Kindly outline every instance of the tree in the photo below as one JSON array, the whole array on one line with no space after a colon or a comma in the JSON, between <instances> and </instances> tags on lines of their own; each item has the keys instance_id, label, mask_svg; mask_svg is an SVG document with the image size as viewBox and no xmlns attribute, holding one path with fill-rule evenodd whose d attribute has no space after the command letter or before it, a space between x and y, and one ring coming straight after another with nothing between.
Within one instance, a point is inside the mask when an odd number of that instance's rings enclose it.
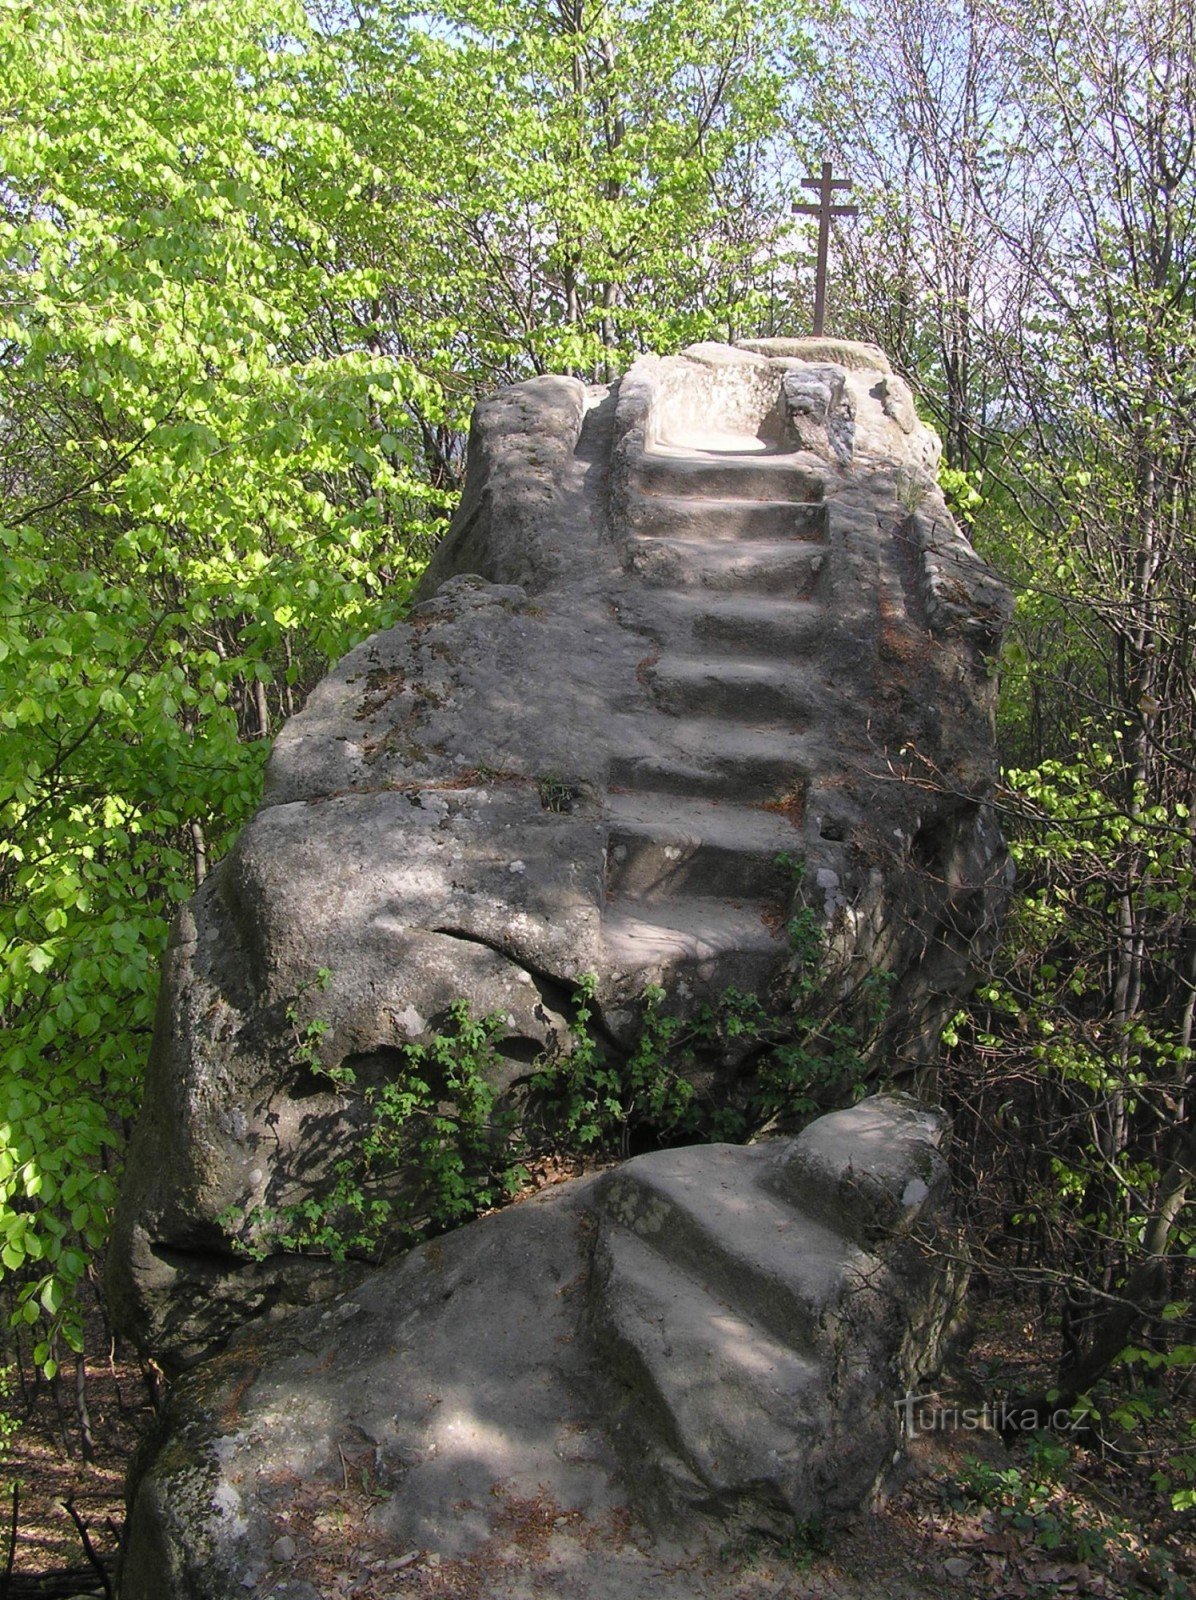
<instances>
[{"instance_id":1,"label":"tree","mask_svg":"<svg viewBox=\"0 0 1196 1600\"><path fill-rule=\"evenodd\" d=\"M815 85L816 113L827 149L853 178L862 215L842 233L839 299L842 330L879 343L913 386L943 437L946 464L957 472L982 467L1003 420L1004 387L1000 354L1025 304L1024 274L990 215L990 207L1007 194L1015 160L1007 142L1010 103L1017 94L1014 64L1001 46L999 24L983 0L874 0L866 7L832 5L825 28L828 63Z\"/></svg>"},{"instance_id":2,"label":"tree","mask_svg":"<svg viewBox=\"0 0 1196 1600\"><path fill-rule=\"evenodd\" d=\"M163 9L142 0L109 0L68 10L35 1L0 13L0 413L5 439L0 546L0 1260L18 1286L17 1317L44 1324L37 1355L53 1368L58 1333L78 1349L77 1285L105 1233L123 1126L136 1101L168 919L253 807L270 730L327 660L398 607L414 569L409 543L443 502L403 466L412 402L434 417L435 393L411 365L357 344L325 353L305 331L371 287L363 269L311 270L343 193L360 194L376 176L338 129L303 109L323 56L300 11L283 0L210 0Z\"/></svg>"},{"instance_id":3,"label":"tree","mask_svg":"<svg viewBox=\"0 0 1196 1600\"><path fill-rule=\"evenodd\" d=\"M477 389L553 369L601 381L643 349L671 350L707 335L729 336L752 327L760 300L757 264L771 250L785 207L777 172L797 70L779 52L799 61L804 50L799 11L776 16L758 0L536 0L452 0L411 10L382 1L341 38L346 74L357 90L343 102L353 141L387 171L389 225L364 244L386 287L369 314L381 348L402 351L452 384ZM435 146L437 161L411 159L412 127ZM409 239L415 218L423 260L413 263Z\"/></svg>"},{"instance_id":4,"label":"tree","mask_svg":"<svg viewBox=\"0 0 1196 1600\"><path fill-rule=\"evenodd\" d=\"M1196 36L1190 8L1167 0L1113 6L1101 0L990 8L1002 54L1017 67L1025 116L1004 130L1017 179L985 212L1029 287L1028 309L1004 363L1010 435L1002 447L1003 490L987 512L989 537L1023 578L1033 611L1056 618L1056 642L1023 658L1023 677L1048 704L1056 749L1009 776L1021 810L1026 891L1007 988L989 992L998 1010L986 1046L1002 1053L1020 1105L1049 1092L1054 1143L1029 1161L1026 1218L1043 1232L1069 1285L1063 1298L1060 1391L1074 1398L1102 1376L1146 1318L1164 1345L1163 1312L1180 1303L1196 1145L1191 1118L1192 1027L1196 993L1192 756L1196 686L1191 620L1196 571L1193 384L1196 379ZM1049 196L1052 229L1032 228L1019 195Z\"/></svg>"},{"instance_id":5,"label":"tree","mask_svg":"<svg viewBox=\"0 0 1196 1600\"><path fill-rule=\"evenodd\" d=\"M1074 1398L1098 1381L1141 1328L1158 1349L1183 1351L1182 1296L1196 1146L1191 1121L1192 1028L1196 997L1192 763L1196 678L1191 622L1196 575L1193 475L1196 147L1192 12L1171 0L921 4L919 0L877 0L865 7L830 7L825 30L832 69L819 103L830 149L855 177L863 216L843 237L842 324L887 346L945 435L949 490L979 544L1019 591L1015 637L1005 659L1000 732L1007 768L1007 823L1023 875L1004 961L982 994L947 1073L979 1232L1040 1274L1060 1320L1059 1392Z\"/></svg>"}]
</instances>

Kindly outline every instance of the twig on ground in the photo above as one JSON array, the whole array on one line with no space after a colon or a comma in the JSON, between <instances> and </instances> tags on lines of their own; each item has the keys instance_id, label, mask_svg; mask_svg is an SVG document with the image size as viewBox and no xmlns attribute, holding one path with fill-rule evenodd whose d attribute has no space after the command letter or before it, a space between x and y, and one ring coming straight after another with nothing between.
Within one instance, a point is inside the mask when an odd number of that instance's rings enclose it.
<instances>
[{"instance_id":1,"label":"twig on ground","mask_svg":"<svg viewBox=\"0 0 1196 1600\"><path fill-rule=\"evenodd\" d=\"M69 1498L61 1503L71 1518L79 1534L86 1557L101 1579L106 1600L113 1600L113 1590L108 1570L97 1554L92 1544L87 1527L74 1505L73 1498Z\"/></svg>"}]
</instances>

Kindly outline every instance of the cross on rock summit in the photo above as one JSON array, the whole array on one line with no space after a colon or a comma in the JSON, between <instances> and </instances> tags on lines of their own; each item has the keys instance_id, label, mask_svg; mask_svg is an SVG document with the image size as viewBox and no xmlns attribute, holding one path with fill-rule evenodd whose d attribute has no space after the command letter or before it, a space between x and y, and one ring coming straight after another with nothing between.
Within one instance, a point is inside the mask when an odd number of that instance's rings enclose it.
<instances>
[{"instance_id":1,"label":"cross on rock summit","mask_svg":"<svg viewBox=\"0 0 1196 1600\"><path fill-rule=\"evenodd\" d=\"M832 163L823 160L819 177L805 177L802 186L819 191L818 203L795 203L793 209L795 213L815 215L819 218L819 232L817 258L815 310L813 332L815 336L821 336L824 332L826 289L830 220L834 216L855 216L859 208L853 205L836 205L832 203L834 190L852 190L851 180L832 178Z\"/></svg>"}]
</instances>

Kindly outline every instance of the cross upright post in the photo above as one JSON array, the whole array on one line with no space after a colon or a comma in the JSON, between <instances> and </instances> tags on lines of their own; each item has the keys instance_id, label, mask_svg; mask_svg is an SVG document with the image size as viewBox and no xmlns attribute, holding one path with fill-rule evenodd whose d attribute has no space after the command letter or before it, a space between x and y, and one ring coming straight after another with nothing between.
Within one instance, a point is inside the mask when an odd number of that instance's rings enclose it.
<instances>
[{"instance_id":1,"label":"cross upright post","mask_svg":"<svg viewBox=\"0 0 1196 1600\"><path fill-rule=\"evenodd\" d=\"M824 333L830 223L832 216L850 216L858 214L858 207L851 205L836 205L832 203L834 190L852 190L851 180L832 178L832 162L823 160L819 177L805 177L802 186L819 191L818 203L794 203L793 212L814 215L819 218L819 231L816 276L816 294L813 332L816 337Z\"/></svg>"}]
</instances>

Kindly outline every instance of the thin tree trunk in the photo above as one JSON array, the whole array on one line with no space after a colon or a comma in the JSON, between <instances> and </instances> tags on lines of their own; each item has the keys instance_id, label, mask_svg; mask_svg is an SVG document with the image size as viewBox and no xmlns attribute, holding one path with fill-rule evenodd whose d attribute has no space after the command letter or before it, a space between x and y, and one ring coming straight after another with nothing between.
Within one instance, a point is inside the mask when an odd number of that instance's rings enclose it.
<instances>
[{"instance_id":1,"label":"thin tree trunk","mask_svg":"<svg viewBox=\"0 0 1196 1600\"><path fill-rule=\"evenodd\" d=\"M206 877L208 868L208 857L205 832L201 823L196 819L189 824L192 845L195 885L197 890Z\"/></svg>"},{"instance_id":2,"label":"thin tree trunk","mask_svg":"<svg viewBox=\"0 0 1196 1600\"><path fill-rule=\"evenodd\" d=\"M257 721L256 738L265 739L270 736L270 719L265 682L260 678L255 678L253 686L253 696Z\"/></svg>"},{"instance_id":3,"label":"thin tree trunk","mask_svg":"<svg viewBox=\"0 0 1196 1600\"><path fill-rule=\"evenodd\" d=\"M95 1460L95 1451L91 1419L86 1390L86 1361L83 1353L77 1353L75 1360L75 1404L84 1461L91 1462Z\"/></svg>"}]
</instances>

